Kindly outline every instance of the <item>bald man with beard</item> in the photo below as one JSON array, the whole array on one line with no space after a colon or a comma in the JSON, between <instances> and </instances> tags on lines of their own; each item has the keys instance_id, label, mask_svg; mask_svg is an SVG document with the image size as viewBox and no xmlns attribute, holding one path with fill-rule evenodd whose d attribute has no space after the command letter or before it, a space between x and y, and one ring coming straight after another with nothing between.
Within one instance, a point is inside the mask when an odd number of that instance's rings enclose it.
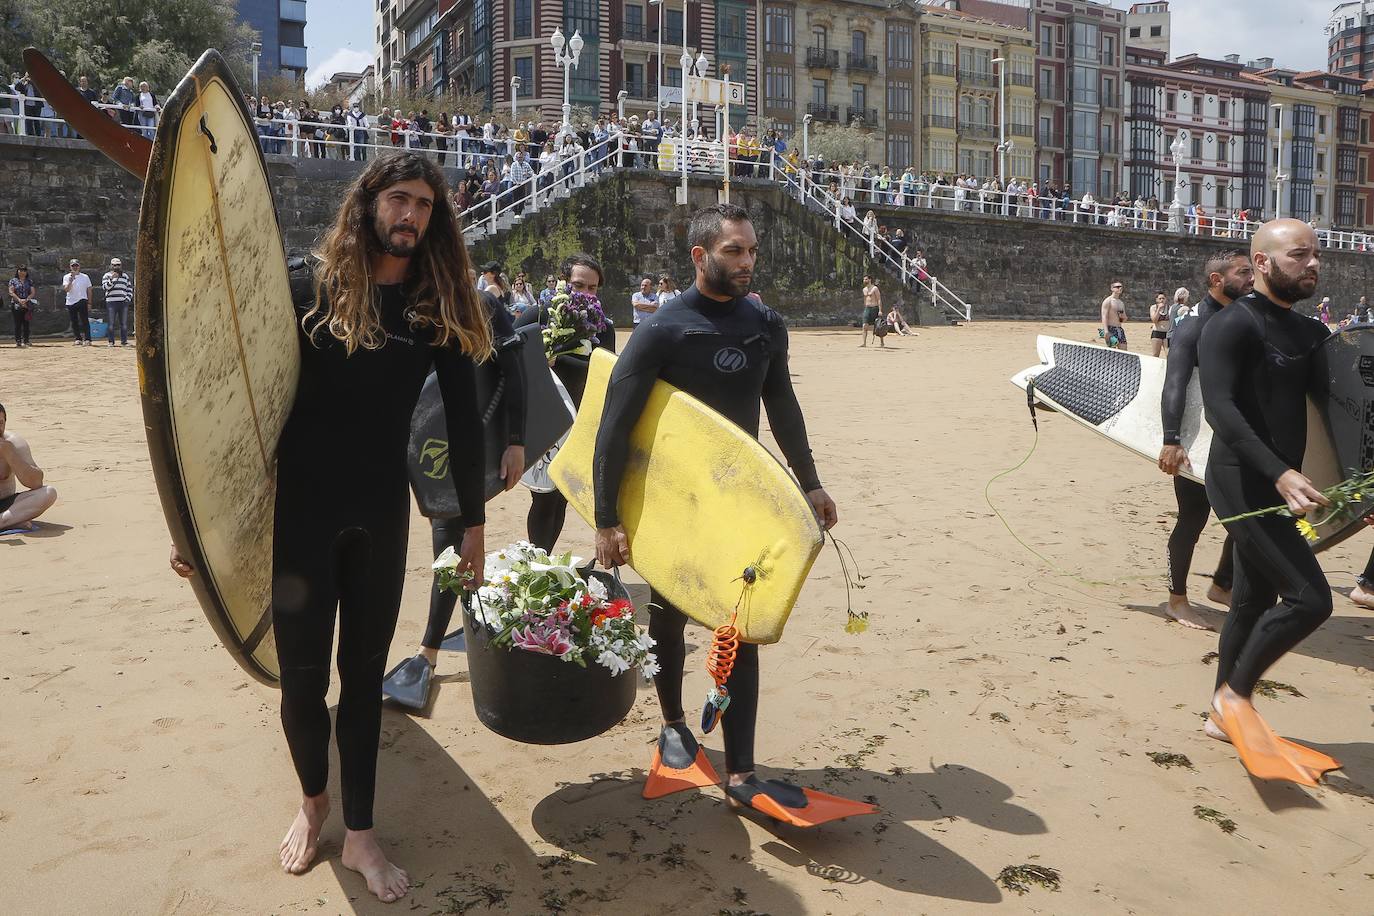
<instances>
[{"instance_id":1,"label":"bald man with beard","mask_svg":"<svg viewBox=\"0 0 1374 916\"><path fill-rule=\"evenodd\" d=\"M1219 518L1225 519L1275 505L1277 496L1296 517L1330 503L1301 472L1306 442L1308 394L1322 395L1328 376L1320 348L1329 334L1323 324L1294 312L1293 305L1314 296L1322 258L1314 230L1296 219L1266 222L1251 242L1255 289L1212 317L1202 331L1198 352L1205 414L1214 434L1206 475L1206 492ZM1236 545L1232 607L1220 636L1218 671L1207 734L1233 743L1251 776L1315 786L1317 776L1340 765L1325 755L1275 735L1253 707L1252 692L1266 670L1318 628L1332 614L1332 591L1311 549L1290 518L1272 515L1223 522Z\"/></svg>"}]
</instances>

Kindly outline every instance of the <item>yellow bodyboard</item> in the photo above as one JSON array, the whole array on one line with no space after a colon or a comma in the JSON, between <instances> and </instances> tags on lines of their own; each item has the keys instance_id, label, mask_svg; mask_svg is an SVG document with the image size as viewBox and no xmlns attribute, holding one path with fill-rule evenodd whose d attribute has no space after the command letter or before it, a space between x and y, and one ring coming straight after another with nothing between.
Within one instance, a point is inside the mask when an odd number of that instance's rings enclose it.
<instances>
[{"instance_id":1,"label":"yellow bodyboard","mask_svg":"<svg viewBox=\"0 0 1374 916\"><path fill-rule=\"evenodd\" d=\"M628 535L633 568L668 601L710 629L728 623L737 605L741 608L737 625L744 641L776 643L824 540L809 503L791 475L766 448L732 422L669 383L658 381L630 437L630 453L619 496L620 517ZM610 376L616 357L603 349L593 351L583 400L569 437L548 469L555 485L589 524L594 524L593 455ZM743 571L752 565L760 575L744 597Z\"/></svg>"}]
</instances>

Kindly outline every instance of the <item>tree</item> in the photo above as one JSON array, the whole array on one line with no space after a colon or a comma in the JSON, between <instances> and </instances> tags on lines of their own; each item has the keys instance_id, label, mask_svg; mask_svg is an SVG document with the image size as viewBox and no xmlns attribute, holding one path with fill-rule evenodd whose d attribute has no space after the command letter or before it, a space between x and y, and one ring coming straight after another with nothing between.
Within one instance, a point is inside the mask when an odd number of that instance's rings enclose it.
<instances>
[{"instance_id":1,"label":"tree","mask_svg":"<svg viewBox=\"0 0 1374 916\"><path fill-rule=\"evenodd\" d=\"M809 147L812 155L820 154L828 163L852 161L861 163L866 160L872 161L875 155L881 148L881 140L873 132L856 127L834 125L818 126L813 123L809 138Z\"/></svg>"},{"instance_id":2,"label":"tree","mask_svg":"<svg viewBox=\"0 0 1374 916\"><path fill-rule=\"evenodd\" d=\"M165 97L207 48L219 49L244 88L252 87L249 47L260 35L238 19L235 0L0 0L0 65L15 71L23 70L21 51L27 44L37 47L73 82L84 74L95 88L109 88L126 76L148 81L157 95Z\"/></svg>"}]
</instances>

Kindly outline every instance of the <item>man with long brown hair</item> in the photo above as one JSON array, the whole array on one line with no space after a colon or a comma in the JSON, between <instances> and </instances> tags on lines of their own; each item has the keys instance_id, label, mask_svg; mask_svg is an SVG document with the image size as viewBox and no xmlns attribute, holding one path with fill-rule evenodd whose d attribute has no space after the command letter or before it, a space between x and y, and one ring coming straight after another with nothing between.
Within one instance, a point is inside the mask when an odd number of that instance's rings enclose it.
<instances>
[{"instance_id":1,"label":"man with long brown hair","mask_svg":"<svg viewBox=\"0 0 1374 916\"><path fill-rule=\"evenodd\" d=\"M460 547L461 569L481 581L484 550L483 429L476 405L473 364L491 354L492 338L487 316L468 277L469 260L440 169L419 154L406 152L378 157L357 177L317 253L314 277L292 281L294 305L300 315L301 374L295 402L279 442L273 549L272 621L281 673L283 729L302 788L302 806L279 848L283 869L302 874L314 859L329 806L327 790L330 719L326 703L336 612L339 621L337 734L345 837L342 864L364 876L369 890L385 903L407 894L409 876L387 859L374 833L372 819L384 668L400 608L410 515L406 455L410 419L430 367L436 370L447 416L451 469L466 530ZM172 567L183 576L194 572L174 551Z\"/></svg>"}]
</instances>

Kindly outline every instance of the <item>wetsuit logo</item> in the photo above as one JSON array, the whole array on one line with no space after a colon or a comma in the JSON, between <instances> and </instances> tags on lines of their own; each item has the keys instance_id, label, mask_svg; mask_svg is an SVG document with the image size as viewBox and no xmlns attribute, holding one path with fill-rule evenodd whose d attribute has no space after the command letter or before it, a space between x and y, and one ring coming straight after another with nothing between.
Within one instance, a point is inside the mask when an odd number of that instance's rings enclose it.
<instances>
[{"instance_id":1,"label":"wetsuit logo","mask_svg":"<svg viewBox=\"0 0 1374 916\"><path fill-rule=\"evenodd\" d=\"M745 369L748 363L746 355L741 349L734 347L726 347L717 351L713 361L716 369L725 373L734 373Z\"/></svg>"},{"instance_id":2,"label":"wetsuit logo","mask_svg":"<svg viewBox=\"0 0 1374 916\"><path fill-rule=\"evenodd\" d=\"M1359 373L1365 385L1369 387L1374 387L1374 356L1363 355L1359 357L1358 368Z\"/></svg>"}]
</instances>

